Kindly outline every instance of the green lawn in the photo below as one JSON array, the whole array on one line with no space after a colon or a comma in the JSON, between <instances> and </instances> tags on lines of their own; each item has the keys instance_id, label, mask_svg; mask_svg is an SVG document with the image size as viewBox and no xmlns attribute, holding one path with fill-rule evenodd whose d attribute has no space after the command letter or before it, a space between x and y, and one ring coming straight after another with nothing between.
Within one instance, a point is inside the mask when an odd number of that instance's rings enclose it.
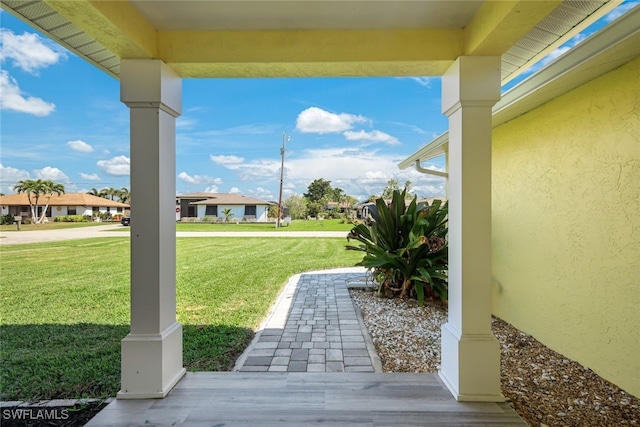
<instances>
[{"instance_id":1,"label":"green lawn","mask_svg":"<svg viewBox=\"0 0 640 427\"><path fill-rule=\"evenodd\" d=\"M274 223L251 223L233 224L219 223L215 224L207 223L185 223L181 222L176 224L176 231L235 231L271 231L275 232L286 231L345 231L345 234L353 228L353 224L345 223L337 219L325 220L293 220L289 226L280 227L276 229Z\"/></svg>"},{"instance_id":2,"label":"green lawn","mask_svg":"<svg viewBox=\"0 0 640 427\"><path fill-rule=\"evenodd\" d=\"M119 389L120 361L120 340L128 333L129 313L129 238L102 238L37 244L1 246L0 311L0 400L18 400L114 396ZM260 324L279 291L291 275L309 270L354 265L362 255L344 249L347 239L247 238L180 238L177 242L177 318L184 326L184 363L188 370L228 370L251 339L255 328Z\"/></svg>"},{"instance_id":3,"label":"green lawn","mask_svg":"<svg viewBox=\"0 0 640 427\"><path fill-rule=\"evenodd\" d=\"M81 227L102 226L112 224L119 224L116 222L47 222L49 223L37 224L21 224L21 232L24 231L49 230L55 229L76 228ZM15 223L10 225L0 225L0 232L17 231L17 226Z\"/></svg>"}]
</instances>

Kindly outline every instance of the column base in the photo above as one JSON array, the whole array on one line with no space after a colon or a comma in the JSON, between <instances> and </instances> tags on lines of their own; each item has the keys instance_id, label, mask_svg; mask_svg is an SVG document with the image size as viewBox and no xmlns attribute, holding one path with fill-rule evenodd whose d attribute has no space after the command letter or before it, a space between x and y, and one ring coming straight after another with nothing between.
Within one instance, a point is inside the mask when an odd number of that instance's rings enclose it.
<instances>
[{"instance_id":1,"label":"column base","mask_svg":"<svg viewBox=\"0 0 640 427\"><path fill-rule=\"evenodd\" d=\"M449 390L457 401L496 402L504 402L505 400L500 388L500 344L492 334L484 335L463 335L447 323L442 325L441 346L441 356L442 360L439 375Z\"/></svg>"},{"instance_id":2,"label":"column base","mask_svg":"<svg viewBox=\"0 0 640 427\"><path fill-rule=\"evenodd\" d=\"M129 334L122 340L121 369L121 389L117 394L117 399L137 399L164 398L184 375L186 371L182 363L182 325L176 322L159 334Z\"/></svg>"}]
</instances>

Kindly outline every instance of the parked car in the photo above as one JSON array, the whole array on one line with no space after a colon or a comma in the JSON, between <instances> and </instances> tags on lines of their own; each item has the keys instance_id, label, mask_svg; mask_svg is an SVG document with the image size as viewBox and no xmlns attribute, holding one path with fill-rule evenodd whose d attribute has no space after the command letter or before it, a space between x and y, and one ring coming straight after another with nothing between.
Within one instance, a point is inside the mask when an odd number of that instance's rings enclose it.
<instances>
[{"instance_id":1,"label":"parked car","mask_svg":"<svg viewBox=\"0 0 640 427\"><path fill-rule=\"evenodd\" d=\"M130 216L126 216L121 219L121 224L124 226L130 226Z\"/></svg>"}]
</instances>

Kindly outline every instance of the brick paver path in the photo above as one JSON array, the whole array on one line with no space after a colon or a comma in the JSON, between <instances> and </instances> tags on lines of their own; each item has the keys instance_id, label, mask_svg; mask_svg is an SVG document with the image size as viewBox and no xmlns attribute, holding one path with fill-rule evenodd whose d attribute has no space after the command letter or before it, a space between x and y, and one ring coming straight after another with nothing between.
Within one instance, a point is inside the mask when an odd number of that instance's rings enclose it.
<instances>
[{"instance_id":1,"label":"brick paver path","mask_svg":"<svg viewBox=\"0 0 640 427\"><path fill-rule=\"evenodd\" d=\"M339 269L335 273L327 272L307 273L293 277L285 288L263 330L258 333L253 342L238 361L235 370L243 371L300 372L380 372L379 363L367 333L360 321L348 292L348 284L365 285L365 273L363 269Z\"/></svg>"}]
</instances>

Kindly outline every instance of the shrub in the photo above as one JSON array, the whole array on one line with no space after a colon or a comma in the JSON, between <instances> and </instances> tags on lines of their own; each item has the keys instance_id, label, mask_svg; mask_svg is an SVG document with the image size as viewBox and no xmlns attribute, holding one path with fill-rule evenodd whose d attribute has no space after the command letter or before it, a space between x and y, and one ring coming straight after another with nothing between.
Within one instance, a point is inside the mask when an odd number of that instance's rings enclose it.
<instances>
[{"instance_id":1,"label":"shrub","mask_svg":"<svg viewBox=\"0 0 640 427\"><path fill-rule=\"evenodd\" d=\"M215 223L217 219L217 216L206 216L202 218L202 221L208 223Z\"/></svg>"},{"instance_id":2,"label":"shrub","mask_svg":"<svg viewBox=\"0 0 640 427\"><path fill-rule=\"evenodd\" d=\"M435 297L447 301L447 222L448 206L437 200L421 209L418 209L415 196L408 207L405 202L406 191L401 192L395 191L389 206L381 198L376 200L377 213L367 220L353 227L348 236L348 240L357 240L362 244L358 246L346 246L350 250L365 251L364 259L358 264L370 269L379 285L379 293L389 296L416 297L422 306L425 298Z\"/></svg>"},{"instance_id":3,"label":"shrub","mask_svg":"<svg viewBox=\"0 0 640 427\"><path fill-rule=\"evenodd\" d=\"M10 214L8 214L0 216L0 225L10 225L14 223L14 216Z\"/></svg>"},{"instance_id":4,"label":"shrub","mask_svg":"<svg viewBox=\"0 0 640 427\"><path fill-rule=\"evenodd\" d=\"M65 216L59 216L55 217L54 222L88 222L87 216L77 215L67 215Z\"/></svg>"}]
</instances>

